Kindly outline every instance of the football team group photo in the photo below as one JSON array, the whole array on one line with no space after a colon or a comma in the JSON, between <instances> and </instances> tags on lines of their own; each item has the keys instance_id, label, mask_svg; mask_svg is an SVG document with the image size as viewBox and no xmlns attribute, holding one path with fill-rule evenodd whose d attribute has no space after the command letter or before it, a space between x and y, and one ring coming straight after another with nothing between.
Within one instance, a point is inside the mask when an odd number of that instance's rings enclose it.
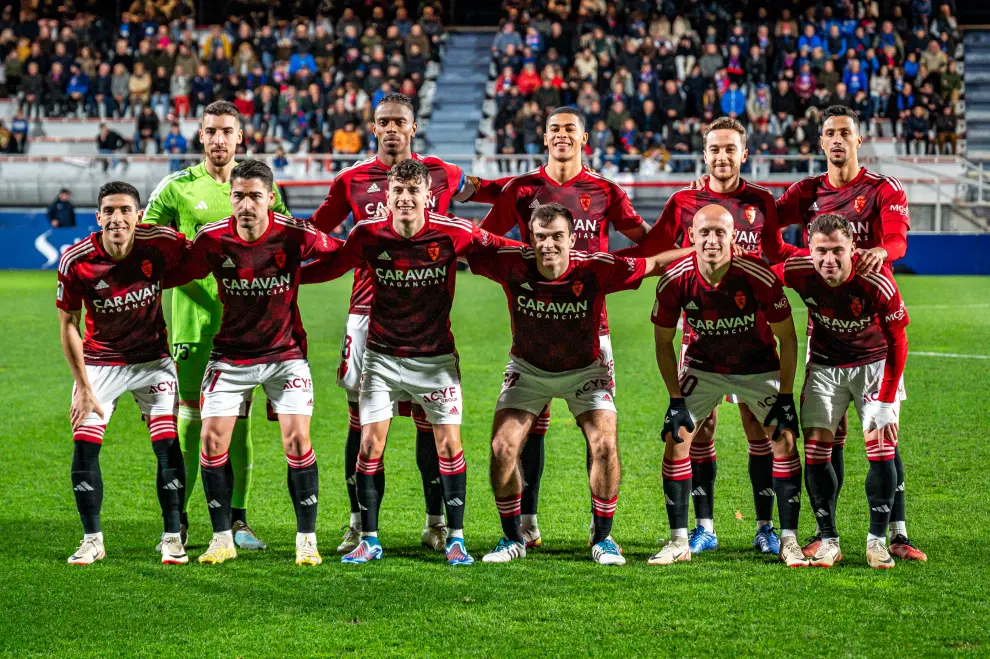
<instances>
[{"instance_id":1,"label":"football team group photo","mask_svg":"<svg viewBox=\"0 0 990 659\"><path fill-rule=\"evenodd\" d=\"M0 234L3 334L0 506L9 570L3 598L14 609L0 654L128 656L150 652L287 656L487 654L612 655L980 653L988 642L980 549L986 536L986 430L990 178L990 86L990 33L953 1L785 3L781 7L693 2L296 2L280 8L252 2L136 2L110 11L88 2L8 4L0 17L0 153ZM67 632L69 616L87 628L78 647ZM49 188L58 193L48 209L30 208Z\"/></svg>"}]
</instances>

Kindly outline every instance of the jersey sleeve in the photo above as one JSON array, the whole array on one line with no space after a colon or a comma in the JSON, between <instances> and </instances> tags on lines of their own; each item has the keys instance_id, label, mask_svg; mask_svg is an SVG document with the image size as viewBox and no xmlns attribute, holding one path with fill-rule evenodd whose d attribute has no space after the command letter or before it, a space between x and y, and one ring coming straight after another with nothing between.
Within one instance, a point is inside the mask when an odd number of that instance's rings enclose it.
<instances>
[{"instance_id":1,"label":"jersey sleeve","mask_svg":"<svg viewBox=\"0 0 990 659\"><path fill-rule=\"evenodd\" d=\"M617 231L623 232L638 228L644 223L643 219L635 210L626 192L616 185L612 187L612 194L613 198L608 207L608 220Z\"/></svg>"},{"instance_id":2,"label":"jersey sleeve","mask_svg":"<svg viewBox=\"0 0 990 659\"><path fill-rule=\"evenodd\" d=\"M655 325L666 328L676 328L681 314L681 309L679 295L679 287L676 280L663 276L657 284L656 297L651 315L651 320Z\"/></svg>"},{"instance_id":3,"label":"jersey sleeve","mask_svg":"<svg viewBox=\"0 0 990 659\"><path fill-rule=\"evenodd\" d=\"M461 168L455 164L444 162L444 170L447 176L449 194L451 198L459 193L464 186L466 179L465 175Z\"/></svg>"},{"instance_id":4,"label":"jersey sleeve","mask_svg":"<svg viewBox=\"0 0 990 659\"><path fill-rule=\"evenodd\" d=\"M474 226L470 240L467 244L466 249L467 254L480 250L496 249L509 246L518 247L524 246L523 243L490 232L479 226Z\"/></svg>"},{"instance_id":5,"label":"jersey sleeve","mask_svg":"<svg viewBox=\"0 0 990 659\"><path fill-rule=\"evenodd\" d=\"M312 259L325 259L339 250L343 246L344 241L330 236L325 233L314 228L314 229L301 230L302 237L301 256L303 260Z\"/></svg>"},{"instance_id":6,"label":"jersey sleeve","mask_svg":"<svg viewBox=\"0 0 990 659\"><path fill-rule=\"evenodd\" d=\"M208 257L213 239L207 232L200 232L193 241L185 240L180 260L171 267L166 269L163 279L163 288L170 288L184 285L194 280L205 278L210 273L210 269Z\"/></svg>"},{"instance_id":7,"label":"jersey sleeve","mask_svg":"<svg viewBox=\"0 0 990 659\"><path fill-rule=\"evenodd\" d=\"M646 262L644 258L614 257L611 263L602 263L603 267L600 274L602 278L602 287L605 293L610 293L625 290L637 290L646 275Z\"/></svg>"},{"instance_id":8,"label":"jersey sleeve","mask_svg":"<svg viewBox=\"0 0 990 659\"><path fill-rule=\"evenodd\" d=\"M676 248L676 237L679 228L677 218L677 193L674 194L667 201L661 214L642 242L640 244L619 251L623 256L648 257Z\"/></svg>"},{"instance_id":9,"label":"jersey sleeve","mask_svg":"<svg viewBox=\"0 0 990 659\"><path fill-rule=\"evenodd\" d=\"M896 179L887 179L885 184L880 187L878 198L882 244L888 255L887 261L892 262L904 257L907 249L907 233L910 227L908 201L904 190Z\"/></svg>"},{"instance_id":10,"label":"jersey sleeve","mask_svg":"<svg viewBox=\"0 0 990 659\"><path fill-rule=\"evenodd\" d=\"M332 181L328 195L314 213L310 219L318 230L329 233L341 224L351 212L350 200L348 199L346 182L342 176L338 176Z\"/></svg>"},{"instance_id":11,"label":"jersey sleeve","mask_svg":"<svg viewBox=\"0 0 990 659\"><path fill-rule=\"evenodd\" d=\"M771 263L778 263L808 251L792 245L783 240L781 230L783 226L780 219L779 212L780 205L789 192L790 187L780 202L775 202L771 194L766 194L765 211L765 222L761 234L761 249ZM789 200L787 204L794 204ZM772 254L768 253L768 247Z\"/></svg>"},{"instance_id":12,"label":"jersey sleeve","mask_svg":"<svg viewBox=\"0 0 990 659\"><path fill-rule=\"evenodd\" d=\"M150 196L143 216L143 222L177 228L178 218L174 201L174 184L172 180L162 182Z\"/></svg>"},{"instance_id":13,"label":"jersey sleeve","mask_svg":"<svg viewBox=\"0 0 990 659\"><path fill-rule=\"evenodd\" d=\"M877 321L887 343L887 354L885 359L884 372L880 387L879 400L885 403L893 403L896 399L897 393L905 368L908 352L908 343L905 329L910 321L908 314L898 290L891 277L885 271L864 276L866 280L872 283L873 301L877 309Z\"/></svg>"},{"instance_id":14,"label":"jersey sleeve","mask_svg":"<svg viewBox=\"0 0 990 659\"><path fill-rule=\"evenodd\" d=\"M473 185L475 191L469 200L473 202L487 204L494 204L499 197L504 187L514 177L507 177L493 180L483 179L473 176L466 177Z\"/></svg>"},{"instance_id":15,"label":"jersey sleeve","mask_svg":"<svg viewBox=\"0 0 990 659\"><path fill-rule=\"evenodd\" d=\"M64 311L72 312L81 310L83 301L82 292L74 275L74 270L71 266L63 273L63 268L59 268L58 275L56 297L56 307Z\"/></svg>"},{"instance_id":16,"label":"jersey sleeve","mask_svg":"<svg viewBox=\"0 0 990 659\"><path fill-rule=\"evenodd\" d=\"M500 237L507 233L518 223L519 219L515 204L519 193L518 187L506 185L494 201L492 207L480 224L481 228Z\"/></svg>"},{"instance_id":17,"label":"jersey sleeve","mask_svg":"<svg viewBox=\"0 0 990 659\"><path fill-rule=\"evenodd\" d=\"M506 272L506 257L500 257L499 252L500 248L492 245L473 248L467 256L467 261L473 273L487 278L498 283L504 283Z\"/></svg>"},{"instance_id":18,"label":"jersey sleeve","mask_svg":"<svg viewBox=\"0 0 990 659\"><path fill-rule=\"evenodd\" d=\"M363 245L368 241L369 237L364 227L359 223L352 231L345 242L330 253L319 259L303 266L301 270L301 284L312 284L325 282L338 278L360 264L362 260Z\"/></svg>"},{"instance_id":19,"label":"jersey sleeve","mask_svg":"<svg viewBox=\"0 0 990 659\"><path fill-rule=\"evenodd\" d=\"M273 191L275 194L275 198L270 208L270 209L276 213L284 215L291 215L285 204L277 184L273 182Z\"/></svg>"},{"instance_id":20,"label":"jersey sleeve","mask_svg":"<svg viewBox=\"0 0 990 659\"><path fill-rule=\"evenodd\" d=\"M749 275L755 297L758 304L768 322L773 323L783 322L791 316L791 308L788 300L783 290L783 283L767 266L759 262L757 266L759 270L755 273ZM756 262L755 258L752 262Z\"/></svg>"}]
</instances>

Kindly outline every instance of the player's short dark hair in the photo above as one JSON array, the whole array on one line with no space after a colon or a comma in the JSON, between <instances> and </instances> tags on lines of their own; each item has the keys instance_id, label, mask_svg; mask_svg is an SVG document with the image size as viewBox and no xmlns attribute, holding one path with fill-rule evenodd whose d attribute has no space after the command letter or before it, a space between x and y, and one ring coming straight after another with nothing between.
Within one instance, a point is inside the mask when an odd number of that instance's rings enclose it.
<instances>
[{"instance_id":1,"label":"player's short dark hair","mask_svg":"<svg viewBox=\"0 0 990 659\"><path fill-rule=\"evenodd\" d=\"M821 118L823 123L828 119L832 117L848 117L853 120L853 124L858 127L858 116L852 108L844 105L833 105L827 107L824 111Z\"/></svg>"},{"instance_id":2,"label":"player's short dark hair","mask_svg":"<svg viewBox=\"0 0 990 659\"><path fill-rule=\"evenodd\" d=\"M577 117L578 123L582 132L586 132L585 120L583 114L576 107L568 106L560 106L550 112L547 117L547 126L549 126L550 119L551 119L555 116L563 114L569 114Z\"/></svg>"},{"instance_id":3,"label":"player's short dark hair","mask_svg":"<svg viewBox=\"0 0 990 659\"><path fill-rule=\"evenodd\" d=\"M740 136L744 149L746 144L746 129L738 120L728 116L724 116L716 119L707 125L703 133L703 140L707 143L707 138L710 133L716 130L732 130L737 132Z\"/></svg>"},{"instance_id":4,"label":"player's short dark hair","mask_svg":"<svg viewBox=\"0 0 990 659\"><path fill-rule=\"evenodd\" d=\"M387 179L389 182L396 180L407 182L413 182L422 181L428 184L430 180L429 170L426 165L419 161L409 158L391 167L387 174Z\"/></svg>"},{"instance_id":5,"label":"player's short dark hair","mask_svg":"<svg viewBox=\"0 0 990 659\"><path fill-rule=\"evenodd\" d=\"M818 215L808 227L808 234L809 238L816 234L830 235L838 231L848 238L853 239L852 225L843 216L832 213Z\"/></svg>"},{"instance_id":6,"label":"player's short dark hair","mask_svg":"<svg viewBox=\"0 0 990 659\"><path fill-rule=\"evenodd\" d=\"M233 116L237 121L239 126L243 123L240 113L235 105L229 101L219 100L211 103L206 106L203 112L204 120L207 115L218 116Z\"/></svg>"},{"instance_id":7,"label":"player's short dark hair","mask_svg":"<svg viewBox=\"0 0 990 659\"><path fill-rule=\"evenodd\" d=\"M232 183L234 179L257 179L262 181L265 185L266 189L272 189L274 182L274 175L272 170L267 164L262 161L249 159L241 162L233 168L230 179Z\"/></svg>"},{"instance_id":8,"label":"player's short dark hair","mask_svg":"<svg viewBox=\"0 0 990 659\"><path fill-rule=\"evenodd\" d=\"M109 195L123 194L131 196L135 202L135 210L139 209L141 204L140 198L140 194L136 187L124 181L110 181L101 186L98 193L98 198L97 211L102 207L102 200Z\"/></svg>"},{"instance_id":9,"label":"player's short dark hair","mask_svg":"<svg viewBox=\"0 0 990 659\"><path fill-rule=\"evenodd\" d=\"M573 232L574 222L572 213L566 207L559 203L554 202L541 205L532 214L530 220L530 230L536 222L542 226L546 226L559 217L563 218L567 225L569 234Z\"/></svg>"},{"instance_id":10,"label":"player's short dark hair","mask_svg":"<svg viewBox=\"0 0 990 659\"><path fill-rule=\"evenodd\" d=\"M384 95L379 101L376 106L376 109L390 103L404 106L409 108L410 112L415 116L415 108L413 102L409 97L401 93L393 92Z\"/></svg>"}]
</instances>

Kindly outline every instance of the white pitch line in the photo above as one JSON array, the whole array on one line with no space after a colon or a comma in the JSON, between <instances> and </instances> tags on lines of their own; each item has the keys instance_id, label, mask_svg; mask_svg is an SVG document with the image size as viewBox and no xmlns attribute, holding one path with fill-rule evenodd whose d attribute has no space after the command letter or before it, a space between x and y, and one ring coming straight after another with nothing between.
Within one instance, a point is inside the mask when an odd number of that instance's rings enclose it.
<instances>
[{"instance_id":1,"label":"white pitch line","mask_svg":"<svg viewBox=\"0 0 990 659\"><path fill-rule=\"evenodd\" d=\"M932 304L934 305L906 305L909 312L914 309L939 310L954 309L977 308L990 308L990 303L977 303L973 304L951 305Z\"/></svg>"},{"instance_id":2,"label":"white pitch line","mask_svg":"<svg viewBox=\"0 0 990 659\"><path fill-rule=\"evenodd\" d=\"M918 351L909 351L909 356L943 357L946 358L971 359L984 360L990 360L990 355L959 354L955 353L924 352Z\"/></svg>"}]
</instances>

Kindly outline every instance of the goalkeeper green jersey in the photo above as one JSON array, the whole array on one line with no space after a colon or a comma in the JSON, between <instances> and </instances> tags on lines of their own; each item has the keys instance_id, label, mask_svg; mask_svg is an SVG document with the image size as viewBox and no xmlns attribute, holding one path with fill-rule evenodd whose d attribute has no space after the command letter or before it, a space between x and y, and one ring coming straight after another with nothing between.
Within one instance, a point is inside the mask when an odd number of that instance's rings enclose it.
<instances>
[{"instance_id":1,"label":"goalkeeper green jersey","mask_svg":"<svg viewBox=\"0 0 990 659\"><path fill-rule=\"evenodd\" d=\"M229 182L219 183L207 172L205 162L171 174L161 181L149 198L144 217L145 222L170 226L192 239L205 224L220 220L232 214ZM212 275L175 289L172 296L171 339L173 343L198 343L210 341L219 329L222 315L222 305L219 301L216 279ZM272 211L289 215L276 186Z\"/></svg>"}]
</instances>

